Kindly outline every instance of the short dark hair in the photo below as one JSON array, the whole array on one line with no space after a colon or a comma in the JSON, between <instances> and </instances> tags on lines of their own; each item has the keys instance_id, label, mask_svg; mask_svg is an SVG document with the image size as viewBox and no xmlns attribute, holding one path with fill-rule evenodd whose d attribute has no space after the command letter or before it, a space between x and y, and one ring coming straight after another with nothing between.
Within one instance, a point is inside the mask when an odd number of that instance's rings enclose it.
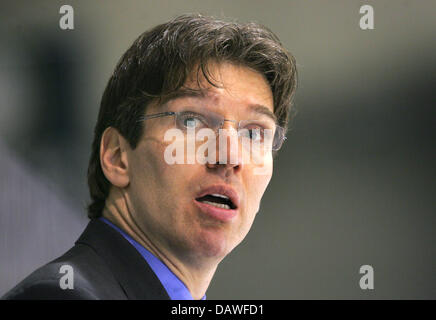
<instances>
[{"instance_id":1,"label":"short dark hair","mask_svg":"<svg viewBox=\"0 0 436 320\"><path fill-rule=\"evenodd\" d=\"M229 62L249 67L261 73L267 80L273 93L274 111L280 126L287 128L292 101L297 84L295 59L283 46L275 34L265 27L255 23L242 24L235 22L228 22L197 14L191 14L178 17L141 34L121 58L108 82L102 97L98 118L94 132L94 137L88 171L88 182L91 199L88 209L89 219L101 216L111 185L103 173L100 163L100 143L103 133L107 127L115 127L128 142L131 148L135 149L143 131L143 124L137 120L144 114L146 106L151 102L165 98L182 87L191 73L197 71L197 80L200 71L212 85L207 66L211 60L219 62Z\"/></svg>"}]
</instances>

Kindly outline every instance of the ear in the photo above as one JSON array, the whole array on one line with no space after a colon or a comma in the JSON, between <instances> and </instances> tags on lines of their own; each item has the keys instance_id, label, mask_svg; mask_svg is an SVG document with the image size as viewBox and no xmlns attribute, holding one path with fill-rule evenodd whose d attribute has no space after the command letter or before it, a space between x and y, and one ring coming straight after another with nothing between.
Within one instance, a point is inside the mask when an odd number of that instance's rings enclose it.
<instances>
[{"instance_id":1,"label":"ear","mask_svg":"<svg viewBox=\"0 0 436 320\"><path fill-rule=\"evenodd\" d=\"M128 160L126 148L127 147L127 143L120 133L114 127L108 127L103 133L100 144L100 162L102 170L107 179L115 186L121 188L127 187L129 183L128 166Z\"/></svg>"}]
</instances>

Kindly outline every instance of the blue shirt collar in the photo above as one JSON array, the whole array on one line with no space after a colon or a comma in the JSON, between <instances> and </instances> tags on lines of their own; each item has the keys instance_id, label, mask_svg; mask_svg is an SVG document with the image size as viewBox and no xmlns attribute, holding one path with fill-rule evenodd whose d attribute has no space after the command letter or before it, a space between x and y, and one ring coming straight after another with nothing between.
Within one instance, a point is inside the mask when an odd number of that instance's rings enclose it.
<instances>
[{"instance_id":1,"label":"blue shirt collar","mask_svg":"<svg viewBox=\"0 0 436 320\"><path fill-rule=\"evenodd\" d=\"M103 217L98 218L119 232L127 240L133 245L146 261L159 279L161 283L164 287L168 294L171 300L194 300L191 294L183 282L160 260L149 251L137 242L126 233L118 227L105 218ZM206 296L205 294L201 300L205 300Z\"/></svg>"}]
</instances>

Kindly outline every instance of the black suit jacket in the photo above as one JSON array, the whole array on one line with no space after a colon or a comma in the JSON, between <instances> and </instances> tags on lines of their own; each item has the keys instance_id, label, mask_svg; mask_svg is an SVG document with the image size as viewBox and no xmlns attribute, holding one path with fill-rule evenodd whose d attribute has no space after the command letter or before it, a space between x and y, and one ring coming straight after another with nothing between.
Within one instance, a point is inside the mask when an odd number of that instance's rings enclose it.
<instances>
[{"instance_id":1,"label":"black suit jacket","mask_svg":"<svg viewBox=\"0 0 436 320\"><path fill-rule=\"evenodd\" d=\"M38 269L3 296L2 299L108 299L126 300L124 299L140 299L153 300L170 299L166 291L155 274L142 256L120 233L105 223L97 219L92 219L85 230L70 250L60 257ZM60 280L65 274L60 272L61 265L70 265L73 269L74 289L61 289Z\"/></svg>"}]
</instances>

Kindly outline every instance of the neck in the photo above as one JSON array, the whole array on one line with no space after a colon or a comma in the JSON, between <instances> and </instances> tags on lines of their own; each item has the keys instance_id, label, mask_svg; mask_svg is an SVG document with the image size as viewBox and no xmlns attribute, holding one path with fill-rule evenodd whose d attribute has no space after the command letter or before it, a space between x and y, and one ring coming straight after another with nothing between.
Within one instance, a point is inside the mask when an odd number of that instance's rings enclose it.
<instances>
[{"instance_id":1,"label":"neck","mask_svg":"<svg viewBox=\"0 0 436 320\"><path fill-rule=\"evenodd\" d=\"M119 188L112 188L109 197L107 198L105 207L102 215L121 229L137 242L149 251L159 259L183 282L190 292L193 298L197 300L202 298L205 294L208 287L217 267L218 263L210 260L203 261L197 257L193 258L188 254L181 257L174 253L161 243L149 233L143 231L136 222L132 215L127 202L126 196Z\"/></svg>"}]
</instances>

